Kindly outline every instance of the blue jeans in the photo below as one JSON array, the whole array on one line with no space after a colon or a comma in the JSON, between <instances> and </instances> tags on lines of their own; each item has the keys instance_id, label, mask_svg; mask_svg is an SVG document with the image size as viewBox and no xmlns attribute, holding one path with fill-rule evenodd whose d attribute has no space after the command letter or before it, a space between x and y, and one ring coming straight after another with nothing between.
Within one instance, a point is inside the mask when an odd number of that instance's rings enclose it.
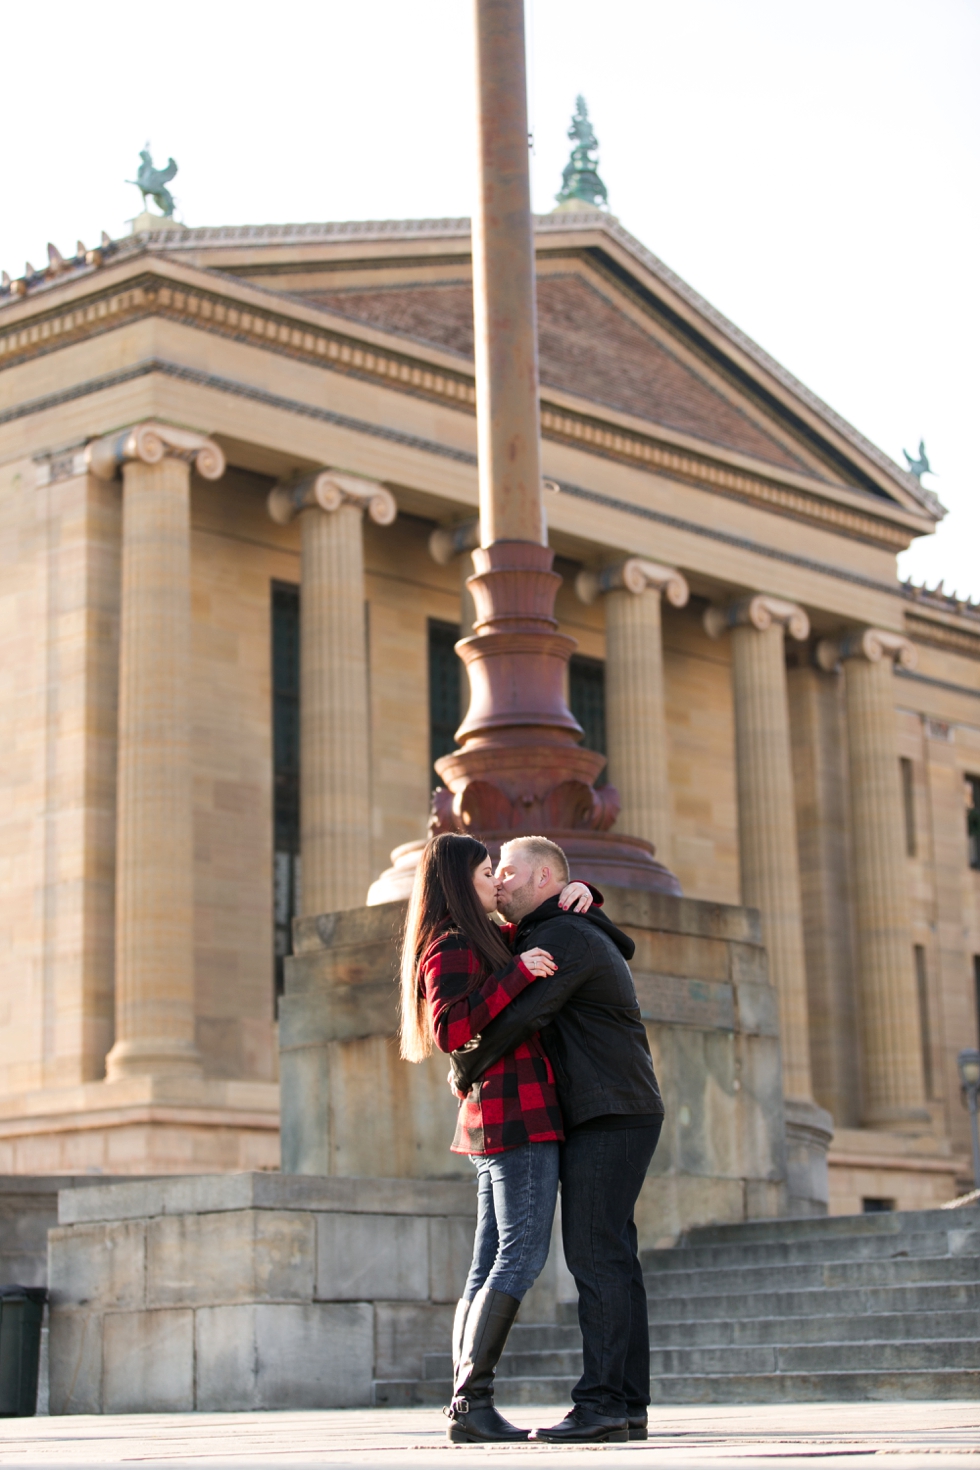
<instances>
[{"instance_id":1,"label":"blue jeans","mask_svg":"<svg viewBox=\"0 0 980 1470\"><path fill-rule=\"evenodd\" d=\"M489 1155L471 1155L478 1177L478 1210L472 1262L463 1295L471 1301L484 1285L521 1300L540 1273L548 1257L558 1188L559 1166L559 1145L555 1142L537 1142Z\"/></svg>"},{"instance_id":2,"label":"blue jeans","mask_svg":"<svg viewBox=\"0 0 980 1470\"><path fill-rule=\"evenodd\" d=\"M650 1359L647 1297L637 1250L637 1233L632 1213L659 1138L662 1119L656 1125L612 1131L571 1130L562 1149L561 1167L563 1240L565 1259L579 1289L579 1319L583 1337L584 1373L570 1394L574 1403L614 1417L641 1413L649 1403Z\"/></svg>"}]
</instances>

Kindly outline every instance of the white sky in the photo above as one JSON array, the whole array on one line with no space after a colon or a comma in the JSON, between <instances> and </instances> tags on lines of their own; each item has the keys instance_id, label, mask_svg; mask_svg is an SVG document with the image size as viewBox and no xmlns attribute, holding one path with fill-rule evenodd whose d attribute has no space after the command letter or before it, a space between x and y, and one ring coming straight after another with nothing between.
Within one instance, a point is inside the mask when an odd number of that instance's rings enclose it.
<instances>
[{"instance_id":1,"label":"white sky","mask_svg":"<svg viewBox=\"0 0 980 1470\"><path fill-rule=\"evenodd\" d=\"M951 512L935 537L923 539L901 559L903 572L980 598L980 491L977 474L980 185L980 0L528 0L534 208L549 210L569 151L565 131L578 91L586 96L600 144L600 169L621 222L796 375L897 460L923 436L937 476L927 480ZM0 264L14 276L45 262L48 239L68 254L76 241L121 234L140 203L132 179L146 138L157 162L176 157L178 215L191 225L469 215L473 175L471 30L469 0L280 0L279 5L172 0L163 8L103 0L95 7L47 0L28 27L6 24L0 106L4 178L0 195Z\"/></svg>"}]
</instances>

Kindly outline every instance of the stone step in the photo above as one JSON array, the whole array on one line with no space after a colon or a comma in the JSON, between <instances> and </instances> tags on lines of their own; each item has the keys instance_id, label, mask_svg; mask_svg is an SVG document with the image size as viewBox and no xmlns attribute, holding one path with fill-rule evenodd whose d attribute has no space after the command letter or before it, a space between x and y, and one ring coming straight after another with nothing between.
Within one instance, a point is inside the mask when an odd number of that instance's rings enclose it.
<instances>
[{"instance_id":1,"label":"stone step","mask_svg":"<svg viewBox=\"0 0 980 1470\"><path fill-rule=\"evenodd\" d=\"M960 1400L975 1401L980 1398L980 1371L955 1369L947 1371L854 1372L745 1374L654 1378L651 1384L651 1423L655 1426L654 1406L693 1403L767 1403ZM521 1401L533 1403L533 1396Z\"/></svg>"},{"instance_id":2,"label":"stone step","mask_svg":"<svg viewBox=\"0 0 980 1470\"><path fill-rule=\"evenodd\" d=\"M832 1316L814 1315L682 1320L653 1320L650 1325L652 1348L680 1347L745 1346L764 1344L826 1343L831 1334L835 1342L951 1340L978 1337L978 1310L941 1310L934 1305L929 1311L863 1313ZM517 1323L510 1334L506 1354L551 1351L580 1352L581 1336L578 1325L539 1324L525 1325ZM448 1373L449 1354L434 1354L429 1357L444 1359L443 1373Z\"/></svg>"},{"instance_id":3,"label":"stone step","mask_svg":"<svg viewBox=\"0 0 980 1470\"><path fill-rule=\"evenodd\" d=\"M909 1257L941 1257L980 1253L980 1228L941 1232L931 1231L901 1233L818 1236L796 1240L780 1240L700 1246L677 1249L644 1251L641 1256L644 1271L656 1277L665 1273L722 1268L766 1267L824 1262L851 1262Z\"/></svg>"},{"instance_id":4,"label":"stone step","mask_svg":"<svg viewBox=\"0 0 980 1470\"><path fill-rule=\"evenodd\" d=\"M760 1403L959 1400L974 1401L980 1400L980 1369L948 1369L809 1373L786 1372L782 1373L654 1376L651 1383L651 1427L656 1431L655 1406L691 1403ZM574 1377L501 1378L494 1398L500 1407L555 1404L568 1408ZM377 1381L374 1386L374 1404L387 1407L438 1406L449 1404L452 1391L449 1379L436 1381L414 1380Z\"/></svg>"},{"instance_id":5,"label":"stone step","mask_svg":"<svg viewBox=\"0 0 980 1470\"><path fill-rule=\"evenodd\" d=\"M651 1338L652 1391L655 1404L976 1398L980 1392L980 1210L912 1212L903 1216L869 1216L760 1222L698 1229L682 1247L645 1255ZM583 1364L575 1303L564 1303L554 1324L517 1323L498 1371L497 1400L504 1405L566 1404ZM379 1382L374 1386L377 1404L447 1404L451 1393L449 1353L428 1354L422 1379Z\"/></svg>"},{"instance_id":6,"label":"stone step","mask_svg":"<svg viewBox=\"0 0 980 1470\"><path fill-rule=\"evenodd\" d=\"M948 1284L980 1281L980 1255L897 1257L885 1260L815 1262L810 1264L734 1267L668 1272L646 1278L649 1300L661 1303L675 1298L737 1293L748 1297L762 1291L857 1287L894 1286L918 1283Z\"/></svg>"},{"instance_id":7,"label":"stone step","mask_svg":"<svg viewBox=\"0 0 980 1470\"><path fill-rule=\"evenodd\" d=\"M886 1212L848 1216L809 1217L792 1220L777 1218L737 1223L694 1227L687 1235L678 1250L721 1244L766 1241L784 1241L852 1235L890 1235L980 1228L980 1207L971 1206L955 1210L941 1210Z\"/></svg>"},{"instance_id":8,"label":"stone step","mask_svg":"<svg viewBox=\"0 0 980 1470\"><path fill-rule=\"evenodd\" d=\"M827 1316L809 1316L681 1321L660 1321L650 1324L651 1342L654 1347L745 1346L759 1344L824 1343L831 1335L836 1342L901 1341L974 1338L978 1335L978 1310L947 1311L932 1310L925 1312L904 1312ZM578 1329L554 1328L548 1330L575 1336L575 1340L533 1339L521 1344L522 1350L533 1350L537 1347L572 1349L578 1346Z\"/></svg>"},{"instance_id":9,"label":"stone step","mask_svg":"<svg viewBox=\"0 0 980 1470\"><path fill-rule=\"evenodd\" d=\"M703 1294L649 1298L648 1307L652 1333L660 1320L670 1322L729 1318L742 1320L778 1317L829 1317L878 1313L900 1313L936 1310L967 1311L980 1309L980 1281L938 1284L928 1282L893 1286L818 1288L777 1291L757 1291L750 1296L736 1291L714 1296Z\"/></svg>"},{"instance_id":10,"label":"stone step","mask_svg":"<svg viewBox=\"0 0 980 1470\"><path fill-rule=\"evenodd\" d=\"M737 1345L655 1348L650 1351L652 1376L713 1376L721 1374L763 1374L783 1372L822 1373L837 1371L916 1371L962 1369L980 1369L980 1342L975 1337L958 1339L805 1343L801 1344ZM498 1383L510 1378L577 1377L582 1373L582 1351L572 1349L532 1352L505 1352L498 1368ZM425 1381L448 1381L451 1374L450 1355L436 1354L425 1357Z\"/></svg>"},{"instance_id":11,"label":"stone step","mask_svg":"<svg viewBox=\"0 0 980 1470\"><path fill-rule=\"evenodd\" d=\"M957 1369L980 1370L980 1344L975 1339L898 1342L863 1342L655 1349L651 1353L651 1376L656 1377L675 1377L781 1373L828 1374L839 1372L943 1371ZM539 1372L549 1375L575 1372L575 1363L554 1361L564 1355L546 1354L540 1370L527 1354L519 1361L524 1371L511 1376L532 1376Z\"/></svg>"}]
</instances>

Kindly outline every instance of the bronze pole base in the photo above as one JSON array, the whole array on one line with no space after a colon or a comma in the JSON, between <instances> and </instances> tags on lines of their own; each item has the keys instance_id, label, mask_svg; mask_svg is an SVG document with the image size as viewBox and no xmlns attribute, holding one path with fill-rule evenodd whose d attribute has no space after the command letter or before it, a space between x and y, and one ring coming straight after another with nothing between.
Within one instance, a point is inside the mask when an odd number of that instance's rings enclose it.
<instances>
[{"instance_id":1,"label":"bronze pole base","mask_svg":"<svg viewBox=\"0 0 980 1470\"><path fill-rule=\"evenodd\" d=\"M472 835L485 842L495 861L504 842L520 835L547 835L566 851L573 876L584 881L681 896L678 879L654 857L653 845L640 838L610 832L620 809L615 787L593 785L606 763L604 755L581 747L582 731L565 702L563 676L576 641L559 632L553 609L560 578L552 569L553 553L549 548L526 541L499 541L473 552L476 573L468 581L477 608L475 635L455 645L467 666L471 695L469 711L456 735L461 747L440 758L434 766L444 785L434 790L428 836L450 831ZM370 888L369 904L407 896L424 842L405 844L392 853L392 867Z\"/></svg>"}]
</instances>

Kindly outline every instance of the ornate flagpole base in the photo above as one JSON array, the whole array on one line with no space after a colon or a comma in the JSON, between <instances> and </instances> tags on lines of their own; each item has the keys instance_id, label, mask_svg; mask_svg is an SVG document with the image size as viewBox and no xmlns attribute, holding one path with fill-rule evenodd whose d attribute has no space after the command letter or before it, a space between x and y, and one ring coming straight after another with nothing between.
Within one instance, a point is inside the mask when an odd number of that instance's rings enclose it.
<instances>
[{"instance_id":1,"label":"ornate flagpole base","mask_svg":"<svg viewBox=\"0 0 980 1470\"><path fill-rule=\"evenodd\" d=\"M456 736L462 746L436 761L436 771L445 784L434 791L428 836L454 831L479 837L496 860L502 843L521 834L547 835L565 850L574 877L596 883L680 895L680 885L672 873L655 859L652 845L642 839L610 832L619 811L619 795L613 786L594 787L606 758L581 746L582 731L564 702L564 673L576 642L559 632L552 608L560 578L552 570L553 552L531 542L500 541L472 552L476 573L468 582L477 608L476 634L455 645L467 666L471 695L470 709ZM376 904L408 896L424 841L402 845L392 853L392 867L371 886L367 903Z\"/></svg>"}]
</instances>

